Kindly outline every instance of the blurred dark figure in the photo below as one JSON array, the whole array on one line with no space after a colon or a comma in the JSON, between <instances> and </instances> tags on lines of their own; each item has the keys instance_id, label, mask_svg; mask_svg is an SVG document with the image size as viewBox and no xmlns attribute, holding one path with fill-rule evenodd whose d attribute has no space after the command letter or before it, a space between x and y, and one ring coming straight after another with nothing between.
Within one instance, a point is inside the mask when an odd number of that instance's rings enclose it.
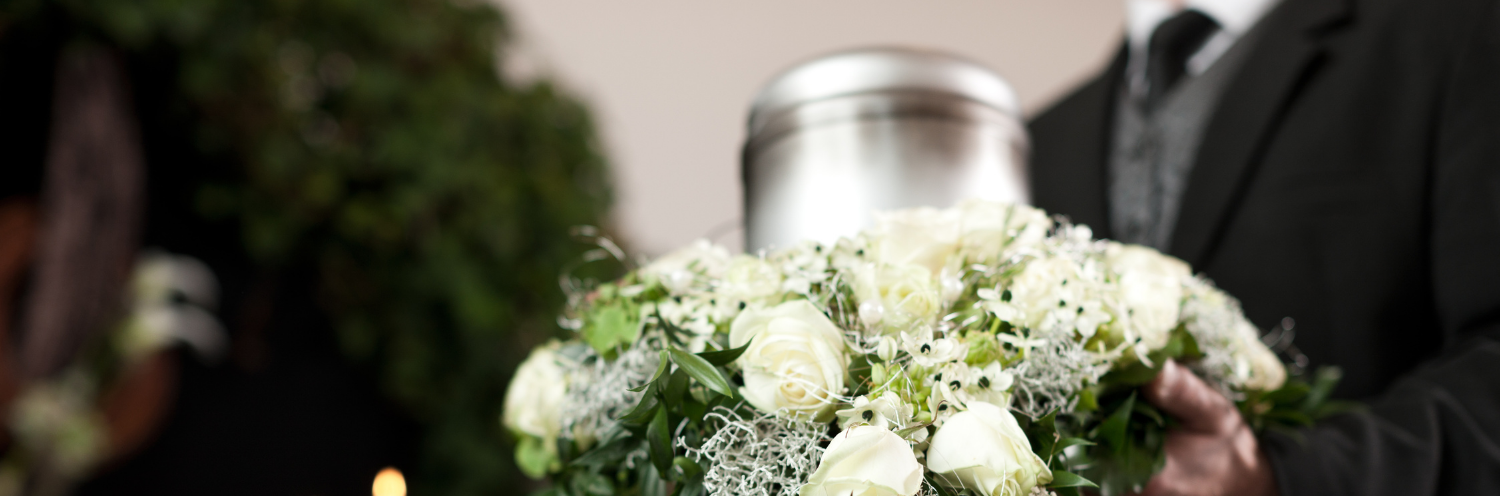
<instances>
[{"instance_id":1,"label":"blurred dark figure","mask_svg":"<svg viewBox=\"0 0 1500 496\"><path fill-rule=\"evenodd\" d=\"M1262 328L1294 328L1305 366L1338 365L1346 374L1335 396L1368 401L1368 410L1335 417L1295 434L1253 437L1229 401L1170 363L1145 396L1183 422L1168 438L1166 468L1144 488L1145 494L1420 495L1500 494L1500 259L1500 1L1477 0L1131 0L1127 41L1109 69L1032 121L1034 198L1039 206L1093 227L1097 234L1156 247L1185 260L1242 300L1246 314Z\"/></svg>"},{"instance_id":2,"label":"blurred dark figure","mask_svg":"<svg viewBox=\"0 0 1500 496\"><path fill-rule=\"evenodd\" d=\"M368 494L376 472L390 465L405 472L414 494L505 494L521 483L497 417L508 376L525 351L550 336L563 298L555 281L587 248L569 239L568 228L602 221L610 193L587 111L543 81L507 81L495 67L507 37L503 18L489 5L420 0L265 3L210 0L183 2L53 2L13 1L0 8L0 268L0 419L7 418L17 391L35 379L55 377L120 317L117 307L128 265L143 248L155 248L199 258L212 269L222 288L217 316L231 334L229 355L217 364L178 350L162 354L113 378L95 406L107 427L105 455L76 494ZM11 436L0 431L0 456L14 447Z\"/></svg>"}]
</instances>

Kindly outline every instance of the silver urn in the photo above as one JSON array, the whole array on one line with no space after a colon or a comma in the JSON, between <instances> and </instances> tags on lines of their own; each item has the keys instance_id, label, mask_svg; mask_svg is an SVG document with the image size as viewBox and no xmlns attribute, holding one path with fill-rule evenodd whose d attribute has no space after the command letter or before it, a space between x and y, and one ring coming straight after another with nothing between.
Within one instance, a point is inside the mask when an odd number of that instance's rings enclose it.
<instances>
[{"instance_id":1,"label":"silver urn","mask_svg":"<svg viewBox=\"0 0 1500 496\"><path fill-rule=\"evenodd\" d=\"M751 110L742 159L747 252L788 245L806 239L829 243L874 224L873 211L921 206L947 207L969 198L1024 203L1029 201L1026 166L1028 140L1014 91L1001 77L974 62L939 52L899 48L878 48L841 52L802 63L775 77L757 96Z\"/></svg>"}]
</instances>

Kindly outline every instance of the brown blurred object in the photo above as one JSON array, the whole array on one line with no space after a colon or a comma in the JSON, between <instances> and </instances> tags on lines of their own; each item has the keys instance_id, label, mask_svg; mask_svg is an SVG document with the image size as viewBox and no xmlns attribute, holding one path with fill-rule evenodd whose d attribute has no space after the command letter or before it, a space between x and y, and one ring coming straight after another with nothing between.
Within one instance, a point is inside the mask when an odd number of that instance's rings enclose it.
<instances>
[{"instance_id":1,"label":"brown blurred object","mask_svg":"<svg viewBox=\"0 0 1500 496\"><path fill-rule=\"evenodd\" d=\"M41 225L32 285L21 326L20 373L27 380L42 378L66 366L90 335L101 332L119 316L123 290L138 250L144 205L145 165L121 56L100 47L78 46L63 51L57 69L53 119L41 196Z\"/></svg>"},{"instance_id":2,"label":"brown blurred object","mask_svg":"<svg viewBox=\"0 0 1500 496\"><path fill-rule=\"evenodd\" d=\"M0 202L0 408L8 406L14 398L18 388L13 351L10 346L11 324L15 317L12 306L30 265L33 254L37 229L37 211L34 200L29 198L14 198ZM4 444L7 434L0 429L0 444Z\"/></svg>"},{"instance_id":3,"label":"brown blurred object","mask_svg":"<svg viewBox=\"0 0 1500 496\"><path fill-rule=\"evenodd\" d=\"M125 308L125 289L138 254L145 195L145 166L125 71L120 56L104 48L83 46L65 50L58 64L52 125L40 201L26 197L0 201L0 418L8 411L23 383L42 380L77 360L84 343L115 325ZM178 374L177 354L169 349L126 367L107 388L99 402L108 428L105 464L113 464L147 444L173 404ZM9 443L9 433L0 428L0 448ZM19 329L19 350L9 345Z\"/></svg>"},{"instance_id":4,"label":"brown blurred object","mask_svg":"<svg viewBox=\"0 0 1500 496\"><path fill-rule=\"evenodd\" d=\"M104 458L106 464L113 465L148 444L168 414L175 398L178 375L178 355L169 349L155 354L131 366L112 386L102 400L101 405L108 430L108 445Z\"/></svg>"}]
</instances>

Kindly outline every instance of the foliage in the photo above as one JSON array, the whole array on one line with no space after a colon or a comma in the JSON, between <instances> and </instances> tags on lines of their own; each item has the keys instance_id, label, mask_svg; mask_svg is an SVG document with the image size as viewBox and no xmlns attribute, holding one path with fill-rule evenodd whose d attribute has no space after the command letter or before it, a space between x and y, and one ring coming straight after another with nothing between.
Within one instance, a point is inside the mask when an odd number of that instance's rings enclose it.
<instances>
[{"instance_id":1,"label":"foliage","mask_svg":"<svg viewBox=\"0 0 1500 496\"><path fill-rule=\"evenodd\" d=\"M510 465L496 417L507 378L522 351L551 331L565 297L555 289L558 274L583 251L566 233L569 226L600 223L610 199L604 166L586 109L545 82L508 81L497 70L508 35L503 16L487 4L441 0L234 1L230 0L23 0L4 7L0 25L61 12L85 41L112 45L127 54L170 54L183 108L143 109L139 112L187 112L195 116L197 149L237 165L237 180L204 186L197 196L201 214L240 222L246 251L268 269L311 263L319 272L321 296L348 355L377 369L384 389L425 424L424 465L416 474L414 492L429 494L503 493Z\"/></svg>"}]
</instances>

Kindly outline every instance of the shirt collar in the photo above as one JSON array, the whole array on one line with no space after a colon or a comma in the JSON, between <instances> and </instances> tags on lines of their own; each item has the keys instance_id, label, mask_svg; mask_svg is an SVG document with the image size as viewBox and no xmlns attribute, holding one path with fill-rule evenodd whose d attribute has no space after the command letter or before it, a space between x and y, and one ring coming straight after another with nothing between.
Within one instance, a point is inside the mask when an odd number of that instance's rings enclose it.
<instances>
[{"instance_id":1,"label":"shirt collar","mask_svg":"<svg viewBox=\"0 0 1500 496\"><path fill-rule=\"evenodd\" d=\"M1185 0L1183 8L1195 9L1209 16L1219 24L1222 31L1236 38L1242 35L1257 23L1275 2L1275 0ZM1144 49L1156 27L1180 11L1170 0L1127 0L1126 9L1126 27L1128 39L1133 48Z\"/></svg>"}]
</instances>

